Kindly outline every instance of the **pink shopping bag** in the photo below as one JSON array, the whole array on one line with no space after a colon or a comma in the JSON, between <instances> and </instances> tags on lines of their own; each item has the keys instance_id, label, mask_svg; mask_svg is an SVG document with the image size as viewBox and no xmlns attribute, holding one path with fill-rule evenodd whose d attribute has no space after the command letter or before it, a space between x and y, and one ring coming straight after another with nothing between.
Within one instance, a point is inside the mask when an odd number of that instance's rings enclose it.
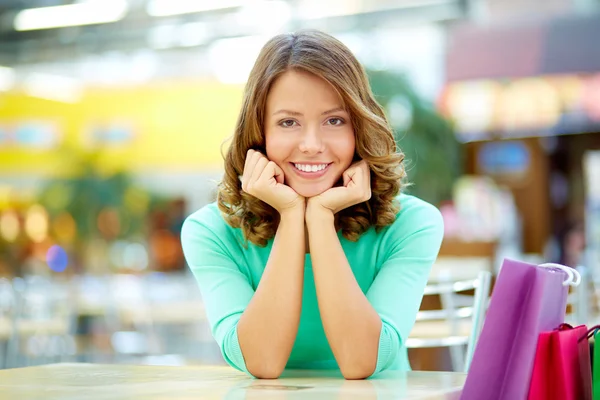
<instances>
[{"instance_id":1,"label":"pink shopping bag","mask_svg":"<svg viewBox=\"0 0 600 400\"><path fill-rule=\"evenodd\" d=\"M588 331L585 325L578 326L574 328L567 324L562 324L553 331L540 333L538 340L534 365L529 392L528 400L592 400L592 383L590 354L588 338Z\"/></svg>"}]
</instances>

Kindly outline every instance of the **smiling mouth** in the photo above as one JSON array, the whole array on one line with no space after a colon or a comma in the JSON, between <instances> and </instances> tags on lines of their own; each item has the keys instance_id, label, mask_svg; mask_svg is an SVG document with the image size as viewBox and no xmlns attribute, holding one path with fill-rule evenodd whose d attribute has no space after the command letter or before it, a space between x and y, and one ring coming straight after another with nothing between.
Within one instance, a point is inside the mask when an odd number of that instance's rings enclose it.
<instances>
[{"instance_id":1,"label":"smiling mouth","mask_svg":"<svg viewBox=\"0 0 600 400\"><path fill-rule=\"evenodd\" d=\"M311 164L291 163L296 170L306 173L318 173L324 171L328 166L332 164L333 163Z\"/></svg>"}]
</instances>

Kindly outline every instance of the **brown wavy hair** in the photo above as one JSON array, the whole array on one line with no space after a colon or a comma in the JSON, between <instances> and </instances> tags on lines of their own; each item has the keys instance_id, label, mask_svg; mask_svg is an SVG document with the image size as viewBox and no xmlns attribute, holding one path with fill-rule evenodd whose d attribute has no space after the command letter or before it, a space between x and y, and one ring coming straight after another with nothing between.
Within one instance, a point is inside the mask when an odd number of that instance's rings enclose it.
<instances>
[{"instance_id":1,"label":"brown wavy hair","mask_svg":"<svg viewBox=\"0 0 600 400\"><path fill-rule=\"evenodd\" d=\"M394 200L400 191L405 172L403 164L404 155L396 146L392 130L381 107L374 98L364 69L348 48L332 36L316 30L305 30L294 33L275 36L264 45L251 72L244 91L243 102L231 144L225 156L225 174L219 186L217 200L219 208L228 224L241 229L246 240L263 247L274 237L279 223L279 213L272 207L242 190L240 178L243 172L246 154L250 148L265 153L264 117L267 97L271 86L278 77L288 70L295 69L311 73L329 82L341 97L350 114L356 142L355 159L367 161L371 171L371 199L341 211L336 216L336 228L341 230L346 239L356 241L371 225L378 229L394 222L400 205Z\"/></svg>"}]
</instances>

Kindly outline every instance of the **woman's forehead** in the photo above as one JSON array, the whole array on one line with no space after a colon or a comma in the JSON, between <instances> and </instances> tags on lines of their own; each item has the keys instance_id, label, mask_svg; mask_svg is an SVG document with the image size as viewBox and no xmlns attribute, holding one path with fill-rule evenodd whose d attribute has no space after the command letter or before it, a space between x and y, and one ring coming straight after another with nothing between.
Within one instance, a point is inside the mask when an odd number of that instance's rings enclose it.
<instances>
[{"instance_id":1,"label":"woman's forehead","mask_svg":"<svg viewBox=\"0 0 600 400\"><path fill-rule=\"evenodd\" d=\"M344 109L344 103L342 98L331 84L325 80L313 74L302 71L287 71L276 80L271 87L267 97L267 114L279 113L280 110L290 111L293 113L317 112L324 113L327 111Z\"/></svg>"}]
</instances>

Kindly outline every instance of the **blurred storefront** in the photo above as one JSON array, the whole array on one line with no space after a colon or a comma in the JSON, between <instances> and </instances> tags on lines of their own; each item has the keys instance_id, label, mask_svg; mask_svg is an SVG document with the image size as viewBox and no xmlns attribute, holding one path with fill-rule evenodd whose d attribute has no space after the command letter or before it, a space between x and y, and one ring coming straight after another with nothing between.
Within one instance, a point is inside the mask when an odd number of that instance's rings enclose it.
<instances>
[{"instance_id":1,"label":"blurred storefront","mask_svg":"<svg viewBox=\"0 0 600 400\"><path fill-rule=\"evenodd\" d=\"M178 238L182 218L215 198L215 184L222 172L222 149L234 129L244 83L261 46L274 33L312 27L330 32L346 43L369 70L385 74L376 86L379 93L390 87L390 78L411 83L399 88L407 93L385 93L393 123L403 132L420 121L440 122L421 110L419 98L434 99L443 85L445 23L466 16L465 3L459 0L420 3L406 0L361 2L297 0L292 1L214 2L200 6L198 1L164 0L93 2L38 1L28 2L28 9L14 2L0 2L0 38L0 275L17 276L32 274L94 274L185 270ZM84 8L106 20L66 18ZM48 257L55 258L59 251L64 268L48 268ZM420 187L435 200L439 191L425 189L425 182ZM403 133L402 146L411 147L410 135ZM406 106L408 93L415 99ZM421 176L431 171L421 166ZM439 135L452 135L449 129Z\"/></svg>"},{"instance_id":2,"label":"blurred storefront","mask_svg":"<svg viewBox=\"0 0 600 400\"><path fill-rule=\"evenodd\" d=\"M431 104L443 86L446 24L469 14L464 0L414 2L409 0L346 1L283 0L233 1L155 0L67 1L62 0L0 1L0 287L16 299L32 293L48 302L49 293L69 294L59 302L70 305L60 318L70 349L61 355L87 361L134 362L172 362L167 357L157 361L155 356L175 355L175 362L223 362L209 332L198 288L183 260L179 236L184 217L215 198L215 185L222 173L222 149L235 126L245 80L262 45L274 34L310 27L327 31L348 45L368 70L372 85L398 133L398 140L411 162L410 172L417 194L436 204L447 196L459 171L459 149L451 128ZM47 361L39 357L47 348L39 345L36 351L22 350L0 361L0 368ZM37 344L23 333L9 335L10 343ZM434 160L419 159L420 154L437 155ZM44 339L49 333L40 331L33 339Z\"/></svg>"},{"instance_id":3,"label":"blurred storefront","mask_svg":"<svg viewBox=\"0 0 600 400\"><path fill-rule=\"evenodd\" d=\"M467 154L467 173L489 177L497 184L509 189L513 196L522 226L522 250L526 253L534 253L575 266L582 263L600 264L597 250L600 246L600 239L594 227L598 220L598 195L595 182L600 181L597 152L600 147L600 55L597 40L600 35L600 15L574 15L540 19L532 19L486 25L462 24L450 30L446 71L447 83L439 101L439 109L454 121L458 137L465 143ZM586 241L593 259L584 260Z\"/></svg>"}]
</instances>

